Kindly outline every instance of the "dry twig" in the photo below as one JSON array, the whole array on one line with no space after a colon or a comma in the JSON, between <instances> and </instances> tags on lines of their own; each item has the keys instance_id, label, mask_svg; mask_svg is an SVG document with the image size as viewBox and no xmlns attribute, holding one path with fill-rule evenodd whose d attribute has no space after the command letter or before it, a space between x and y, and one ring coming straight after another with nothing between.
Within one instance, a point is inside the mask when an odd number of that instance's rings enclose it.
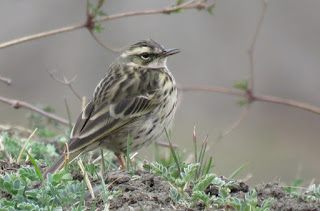
<instances>
[{"instance_id":1,"label":"dry twig","mask_svg":"<svg viewBox=\"0 0 320 211\"><path fill-rule=\"evenodd\" d=\"M82 97L75 91L72 85L72 82L78 77L76 76L75 76L71 79L69 80L65 77L63 77L63 80L59 79L54 75L55 71L55 70L51 71L48 71L49 75L55 80L60 83L68 86L70 89L76 96L80 101L82 101Z\"/></svg>"},{"instance_id":2,"label":"dry twig","mask_svg":"<svg viewBox=\"0 0 320 211\"><path fill-rule=\"evenodd\" d=\"M93 189L89 178L84 166L82 161L81 158L80 158L77 163L78 163L78 165L80 168L85 179L86 184L91 195L91 198L94 199L95 199L95 197Z\"/></svg>"},{"instance_id":3,"label":"dry twig","mask_svg":"<svg viewBox=\"0 0 320 211\"><path fill-rule=\"evenodd\" d=\"M22 155L22 154L25 149L27 145L30 141L33 136L36 132L38 128L35 128L35 129L29 137L22 148L17 159L17 163L21 163L20 162Z\"/></svg>"}]
</instances>

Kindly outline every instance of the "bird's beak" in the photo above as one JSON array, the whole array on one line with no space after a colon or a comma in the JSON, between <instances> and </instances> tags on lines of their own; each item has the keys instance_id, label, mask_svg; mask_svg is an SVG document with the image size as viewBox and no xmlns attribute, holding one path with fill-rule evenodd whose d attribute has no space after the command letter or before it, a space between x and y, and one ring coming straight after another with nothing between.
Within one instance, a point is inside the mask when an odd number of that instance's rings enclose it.
<instances>
[{"instance_id":1,"label":"bird's beak","mask_svg":"<svg viewBox=\"0 0 320 211\"><path fill-rule=\"evenodd\" d=\"M180 50L175 48L173 49L167 49L162 53L162 57L165 57L173 55L179 53L180 51Z\"/></svg>"}]
</instances>

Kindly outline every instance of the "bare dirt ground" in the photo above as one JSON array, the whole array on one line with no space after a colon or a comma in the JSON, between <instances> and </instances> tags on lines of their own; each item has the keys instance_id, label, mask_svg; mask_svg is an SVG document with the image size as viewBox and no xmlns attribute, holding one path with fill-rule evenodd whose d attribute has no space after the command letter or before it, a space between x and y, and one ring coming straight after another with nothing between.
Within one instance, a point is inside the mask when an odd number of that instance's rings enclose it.
<instances>
[{"instance_id":1,"label":"bare dirt ground","mask_svg":"<svg viewBox=\"0 0 320 211\"><path fill-rule=\"evenodd\" d=\"M165 180L160 177L145 171L138 171L137 173L140 177L136 179L132 179L132 177L127 171L113 170L105 173L105 184L111 184L108 190L122 190L121 194L113 199L110 204L110 210L141 210L142 207L145 211L160 210L204 210L204 204L200 203L195 207L190 209L182 206L175 206L169 195L170 186ZM285 187L280 187L277 183L256 185L255 187L250 187L241 181L239 187L231 188L231 195L235 195L239 198L243 198L250 188L256 188L259 203L266 199L272 197L274 200L271 205L271 210L320 210L320 203L311 203L300 198L294 198L285 192ZM210 186L206 189L206 193L214 194L218 194L217 187ZM102 206L100 210L104 210Z\"/></svg>"},{"instance_id":2,"label":"bare dirt ground","mask_svg":"<svg viewBox=\"0 0 320 211\"><path fill-rule=\"evenodd\" d=\"M111 200L109 204L109 210L117 210L121 211L134 210L143 210L147 211L164 210L204 210L205 208L204 204L198 203L194 208L188 208L181 205L175 205L169 194L170 186L162 177L140 170L136 172L137 177L133 178L127 171L121 170L112 170L104 173L105 183L108 187L108 190L120 190L123 192ZM240 198L244 198L244 195L252 188L256 189L259 204L266 199L272 197L274 200L271 205L271 210L288 210L311 211L320 210L320 203L306 201L301 198L294 198L285 192L285 188L278 185L278 183L266 184L261 184L254 187L250 187L241 181L238 187L231 188L231 195ZM0 164L0 168L1 172L13 172L22 167L23 165L1 161ZM97 201L90 199L89 193L86 198L86 206L90 207L96 202L96 210L105 210L105 205L100 197ZM101 190L101 182L98 180L92 180L91 182L97 195ZM218 195L218 191L217 187L211 185L206 188L206 193ZM82 175L75 171L72 171L73 178L80 181L83 179ZM10 198L10 196L5 194L2 192L0 195L2 197Z\"/></svg>"}]
</instances>

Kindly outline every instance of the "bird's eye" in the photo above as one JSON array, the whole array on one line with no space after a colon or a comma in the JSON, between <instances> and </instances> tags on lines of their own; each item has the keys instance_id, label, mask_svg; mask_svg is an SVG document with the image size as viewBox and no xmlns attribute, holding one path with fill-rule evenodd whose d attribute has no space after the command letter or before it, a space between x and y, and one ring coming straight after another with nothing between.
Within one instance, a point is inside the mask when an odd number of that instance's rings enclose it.
<instances>
[{"instance_id":1,"label":"bird's eye","mask_svg":"<svg viewBox=\"0 0 320 211\"><path fill-rule=\"evenodd\" d=\"M145 52L140 55L142 59L146 60L150 58L150 54L146 52Z\"/></svg>"}]
</instances>

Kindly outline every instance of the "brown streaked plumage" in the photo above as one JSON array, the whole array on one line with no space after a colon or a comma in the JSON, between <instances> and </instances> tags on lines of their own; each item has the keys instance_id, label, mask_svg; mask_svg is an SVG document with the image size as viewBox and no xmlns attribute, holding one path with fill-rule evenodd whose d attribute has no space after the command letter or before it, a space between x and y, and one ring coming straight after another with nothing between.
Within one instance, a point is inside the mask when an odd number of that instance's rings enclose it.
<instances>
[{"instance_id":1,"label":"brown streaked plumage","mask_svg":"<svg viewBox=\"0 0 320 211\"><path fill-rule=\"evenodd\" d=\"M130 136L131 141L130 150L135 151L149 144L158 139L162 136L164 129L169 127L174 116L177 104L177 90L174 78L166 65L166 61L168 56L178 53L180 51L176 49L165 50L163 46L152 40L145 40L132 45L129 49L122 53L109 68L105 76L96 87L93 97L82 112L73 128L68 145L69 151L69 161L73 160L82 153L102 147L112 151L117 155L123 168L124 166L119 154L125 154L127 147L127 137ZM48 169L45 174L52 173L63 168L65 155L61 155L53 166Z\"/></svg>"}]
</instances>

